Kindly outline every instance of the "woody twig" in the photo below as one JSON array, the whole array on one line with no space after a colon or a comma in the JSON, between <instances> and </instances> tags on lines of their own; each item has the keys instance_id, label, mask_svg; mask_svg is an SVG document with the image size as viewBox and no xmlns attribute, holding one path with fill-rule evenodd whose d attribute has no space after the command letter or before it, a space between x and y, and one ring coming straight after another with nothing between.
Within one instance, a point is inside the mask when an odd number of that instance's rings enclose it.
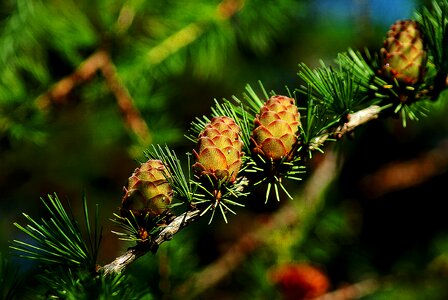
<instances>
[{"instance_id":1,"label":"woody twig","mask_svg":"<svg viewBox=\"0 0 448 300\"><path fill-rule=\"evenodd\" d=\"M105 79L107 86L116 99L125 124L139 139L143 144L149 144L151 140L151 136L147 125L136 107L132 98L127 89L120 79L115 66L108 53L104 50L100 49L84 60L74 72L55 83L47 92L36 99L36 106L42 110L47 110L54 105L61 105L66 104L67 98L74 89L84 84L90 80L99 72Z\"/></svg>"}]
</instances>

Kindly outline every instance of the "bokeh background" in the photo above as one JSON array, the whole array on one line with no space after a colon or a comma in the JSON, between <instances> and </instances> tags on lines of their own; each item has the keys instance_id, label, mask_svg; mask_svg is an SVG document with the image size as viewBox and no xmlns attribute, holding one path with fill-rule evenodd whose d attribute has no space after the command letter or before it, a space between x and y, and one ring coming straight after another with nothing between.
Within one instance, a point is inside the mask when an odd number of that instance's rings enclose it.
<instances>
[{"instance_id":1,"label":"bokeh background","mask_svg":"<svg viewBox=\"0 0 448 300\"><path fill-rule=\"evenodd\" d=\"M156 1L148 0L108 1L6 0L0 2L0 251L9 256L9 241L22 237L13 222L25 223L22 212L37 217L45 213L40 198L55 193L62 199L70 202L76 214L81 214L80 205L84 191L91 206L99 204L105 233L99 263L106 264L130 246L113 236L114 225L110 220L118 210L124 185L132 172L145 157L143 153L151 144L167 144L181 156L195 147L185 137L194 118L209 114L214 100L241 96L247 83L256 88L260 80L268 90L286 93L286 86L292 91L301 84L297 75L299 63L304 62L311 67L318 66L320 59L331 64L338 53L349 48L378 50L389 27L395 20L410 18L425 1L399 0L290 0ZM234 271L195 297L202 299L278 299L285 295L272 279L272 270L285 263L315 265L328 277L330 291L337 291L361 282L361 292L354 298L371 299L448 299L448 229L446 188L448 163L446 101L440 101L428 113L428 117L402 127L400 119L377 120L356 130L355 135L340 142L336 148L340 172L322 196L322 203L305 228L298 224L271 236L263 245L250 252ZM201 221L187 228L172 241L163 245L157 254L144 256L130 268L129 273L135 276L136 286L148 288L154 299L168 299L195 274L220 258L243 233L253 228L252 219L274 214L284 202L265 205L254 196L249 206L229 218L229 225L218 219L210 225ZM33 268L33 264L12 256L12 261L25 271ZM305 181L288 187L299 196ZM316 156L309 173L325 158L325 154Z\"/></svg>"}]
</instances>

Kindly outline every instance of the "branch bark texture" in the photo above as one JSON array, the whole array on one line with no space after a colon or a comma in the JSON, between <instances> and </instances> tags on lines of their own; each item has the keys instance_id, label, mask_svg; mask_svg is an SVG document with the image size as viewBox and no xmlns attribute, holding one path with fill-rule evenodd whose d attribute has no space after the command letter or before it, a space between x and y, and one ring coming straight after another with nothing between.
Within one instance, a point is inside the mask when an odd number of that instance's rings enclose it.
<instances>
[{"instance_id":1,"label":"branch bark texture","mask_svg":"<svg viewBox=\"0 0 448 300\"><path fill-rule=\"evenodd\" d=\"M330 132L317 138L313 141L312 141L310 145L310 149L316 149L323 145L325 141L329 138L334 136L340 139L344 135L352 131L357 127L366 123L373 120L377 119L382 109L381 107L376 105L371 106L353 113L347 115L347 122L346 122Z\"/></svg>"},{"instance_id":2,"label":"branch bark texture","mask_svg":"<svg viewBox=\"0 0 448 300\"><path fill-rule=\"evenodd\" d=\"M156 252L158 248L163 242L171 240L175 234L199 218L200 210L192 210L184 213L177 217L154 237L146 243L139 244L135 247L129 248L127 252L120 256L110 263L99 269L106 275L113 273L121 273L123 270L140 257L150 252Z\"/></svg>"}]
</instances>

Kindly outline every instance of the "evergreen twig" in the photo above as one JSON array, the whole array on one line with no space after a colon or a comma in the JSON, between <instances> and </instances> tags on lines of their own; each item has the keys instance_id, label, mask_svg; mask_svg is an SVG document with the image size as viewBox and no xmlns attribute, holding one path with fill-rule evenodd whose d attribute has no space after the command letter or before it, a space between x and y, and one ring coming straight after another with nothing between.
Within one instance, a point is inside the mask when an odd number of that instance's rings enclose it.
<instances>
[{"instance_id":1,"label":"evergreen twig","mask_svg":"<svg viewBox=\"0 0 448 300\"><path fill-rule=\"evenodd\" d=\"M19 256L38 261L47 264L70 266L86 266L92 270L95 268L98 251L101 238L101 231L98 227L97 220L98 216L97 212L95 216L94 229L91 228L86 205L86 197L83 198L84 214L84 218L85 224L88 229L87 234L89 237L87 243L83 238L83 233L71 210L66 210L63 206L57 195L53 196L49 195L47 200L41 199L51 217L47 220L43 218L39 222L27 214L23 214L30 224L23 226L15 222L14 225L31 238L35 243L14 240L10 248L16 251Z\"/></svg>"},{"instance_id":2,"label":"evergreen twig","mask_svg":"<svg viewBox=\"0 0 448 300\"><path fill-rule=\"evenodd\" d=\"M112 262L100 268L104 273L106 275L114 273L120 273L133 262L140 257L149 252L155 253L160 245L164 242L171 240L174 236L176 234L191 223L197 220L201 210L191 210L177 217L147 243L141 244L131 248L124 254L118 257Z\"/></svg>"},{"instance_id":3,"label":"evergreen twig","mask_svg":"<svg viewBox=\"0 0 448 300\"><path fill-rule=\"evenodd\" d=\"M407 118L417 121L417 115L422 112L423 102L431 95L436 98L447 85L447 40L448 36L447 1L442 1L441 5L433 4L433 10L423 9L417 17L426 35L436 72L427 72L424 83L419 82L414 86L400 85L396 77L387 82L376 76L375 61L370 65L360 53L352 50L338 55L336 62L340 68L324 66L313 70L301 63L299 77L307 83L299 90L307 96L306 114L299 134L292 133L293 138L300 138L288 153L281 156L277 165L259 158L271 171L267 187L266 203L272 188L278 200L281 190L293 199L281 182L282 177L292 178L300 172L298 164L303 148L310 153L314 150L322 151L325 142L334 138L341 138L359 126L378 118L383 110L390 108L394 114L400 114L405 127ZM157 217L153 220L156 224L148 239L138 240L136 245L107 265L95 268L101 236L98 222L98 207L95 212L95 223L90 222L86 198L83 196L83 210L88 239L84 241L82 232L71 211L66 210L56 195L48 197L48 201L42 200L50 216L49 220L45 219L37 221L24 213L28 226L14 225L32 239L33 243L14 240L11 247L22 256L49 265L59 265L69 268L68 281L76 282L81 275L72 276L72 267L86 266L89 271L93 270L112 277L96 276L93 280L109 278L118 284L120 276L115 277L137 259L149 252L155 253L161 244L172 239L181 230L211 211L211 221L218 206L225 222L227 212L235 213L228 205L243 205L230 199L247 195L243 191L247 185L247 180L243 175L230 183L225 180L214 182L208 177L213 188L206 188L195 178L185 175L176 154L167 147L154 146L152 152L146 153L149 158L160 159L167 167L165 177L173 187L175 194L188 209L176 217L167 218L167 224L158 224ZM337 175L336 160L330 151L322 164L307 181L299 204L287 203L272 216L272 221L246 234L226 253L178 289L177 294L181 298L195 297L218 282L237 267L248 254L266 241L265 237L274 231L299 222L304 233L316 214L323 199L323 193ZM148 127L133 104L129 92L121 82L114 64L105 50L98 50L81 64L75 72L55 84L53 88L36 100L37 107L44 109L54 102L62 101L74 88L90 79L99 71L104 76L109 89L117 98L118 105L125 116L125 123L146 143L150 141ZM239 12L243 5L242 1L222 0L211 20L193 21L167 37L147 52L146 58L150 65L159 64L175 53L199 39L214 22L226 21ZM235 97L236 105L226 100L221 105L217 100L211 116L225 115L233 118L243 131L242 138L249 158L245 159L243 169L254 164L250 147L252 122L264 102L248 85L244 97L246 104ZM192 123L192 132L197 135L211 119L205 117ZM133 15L127 24L116 24L121 31L125 31L133 21ZM130 220L121 227L135 233L135 228ZM277 170L280 165L287 168L286 175ZM260 84L265 98L270 96ZM263 168L254 167L252 171L264 171ZM197 189L203 190L205 195L197 194ZM197 136L188 136L195 143ZM199 209L204 202L206 207ZM297 243L304 238L302 234Z\"/></svg>"},{"instance_id":4,"label":"evergreen twig","mask_svg":"<svg viewBox=\"0 0 448 300\"><path fill-rule=\"evenodd\" d=\"M356 112L347 115L347 121L341 125L325 134L319 136L310 142L309 149L317 149L321 147L328 138L334 136L340 138L344 135L352 131L357 127L378 118L380 113L383 108L376 105L371 106Z\"/></svg>"}]
</instances>

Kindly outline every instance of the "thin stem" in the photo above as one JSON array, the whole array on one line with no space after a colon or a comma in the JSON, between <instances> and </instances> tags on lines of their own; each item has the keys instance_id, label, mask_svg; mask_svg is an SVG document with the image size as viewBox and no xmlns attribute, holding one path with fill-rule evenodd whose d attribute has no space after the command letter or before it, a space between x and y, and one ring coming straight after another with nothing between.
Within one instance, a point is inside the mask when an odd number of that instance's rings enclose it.
<instances>
[{"instance_id":1,"label":"thin stem","mask_svg":"<svg viewBox=\"0 0 448 300\"><path fill-rule=\"evenodd\" d=\"M122 82L119 76L115 66L107 53L106 54L107 58L104 65L101 67L101 71L111 92L114 94L119 108L125 121L125 123L139 139L141 144L147 145L151 143L151 136L147 124L134 104L134 102L128 90Z\"/></svg>"},{"instance_id":2,"label":"thin stem","mask_svg":"<svg viewBox=\"0 0 448 300\"><path fill-rule=\"evenodd\" d=\"M46 110L52 105L56 105L65 104L68 95L77 87L83 84L92 78L97 72L101 72L105 79L110 91L114 94L119 108L121 112L126 125L140 140L144 144L149 144L151 140L150 132L146 123L142 117L127 89L121 81L115 66L106 50L100 49L95 52L82 62L78 68L71 74L63 78L56 83L44 94L38 97L35 101L36 106L42 110Z\"/></svg>"},{"instance_id":3,"label":"thin stem","mask_svg":"<svg viewBox=\"0 0 448 300\"><path fill-rule=\"evenodd\" d=\"M332 136L336 135L339 139L345 134L353 130L357 127L370 121L374 120L378 118L381 110L385 108L375 105L371 106L353 113L347 115L347 119L348 121L340 126L324 135L321 136L311 141L309 148L313 150L317 149L324 144L325 141Z\"/></svg>"},{"instance_id":4,"label":"thin stem","mask_svg":"<svg viewBox=\"0 0 448 300\"><path fill-rule=\"evenodd\" d=\"M104 50L98 50L84 60L74 72L58 81L44 94L38 97L35 101L37 107L42 110L47 110L51 104L63 104L72 90L76 87L92 78L105 63L108 57Z\"/></svg>"},{"instance_id":5,"label":"thin stem","mask_svg":"<svg viewBox=\"0 0 448 300\"><path fill-rule=\"evenodd\" d=\"M99 268L99 272L102 270L105 275L116 273L120 273L133 262L150 251L154 253L157 252L158 247L164 242L170 240L181 230L191 223L199 219L200 210L192 210L194 211L189 211L177 217L147 243L143 243L131 248L124 254L118 257L110 263L104 266Z\"/></svg>"}]
</instances>

